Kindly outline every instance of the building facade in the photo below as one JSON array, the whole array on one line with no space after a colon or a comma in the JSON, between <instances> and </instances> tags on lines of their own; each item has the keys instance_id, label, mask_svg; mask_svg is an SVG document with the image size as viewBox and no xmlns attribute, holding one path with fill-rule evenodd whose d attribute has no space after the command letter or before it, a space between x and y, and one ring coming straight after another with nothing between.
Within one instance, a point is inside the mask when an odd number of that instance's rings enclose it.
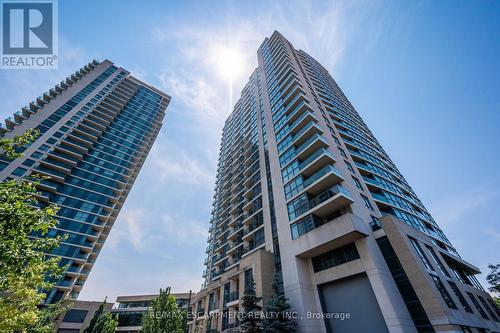
<instances>
[{"instance_id":1,"label":"building facade","mask_svg":"<svg viewBox=\"0 0 500 333\"><path fill-rule=\"evenodd\" d=\"M54 324L54 333L79 333L84 331L89 325L95 313L99 308L103 302L89 301L72 301L71 306L64 314L60 315ZM104 311L107 312L111 311L113 303L106 303L104 307Z\"/></svg>"},{"instance_id":2,"label":"building facade","mask_svg":"<svg viewBox=\"0 0 500 333\"><path fill-rule=\"evenodd\" d=\"M270 38L266 38L258 50L258 67L251 76L223 129L205 265L204 283L193 305L198 316L191 322L191 332L231 332L239 323L231 314L241 310L241 298L251 274L255 278L257 292L264 306L270 297L273 277L281 281L284 291L297 315L299 332L500 332L499 310L475 278L478 268L462 259L326 69L305 52L296 49L277 31Z\"/></svg>"},{"instance_id":3,"label":"building facade","mask_svg":"<svg viewBox=\"0 0 500 333\"><path fill-rule=\"evenodd\" d=\"M0 156L0 181L37 174L48 178L41 181L39 199L40 205L55 204L60 208L57 214L58 223L56 228L49 230L47 237L66 235L60 246L50 254L61 258L61 264L68 267L56 286L48 295L46 302L53 303L66 296L76 299L84 283L152 146L160 129L170 97L157 89L138 80L127 71L106 60L102 62L92 61L6 120L5 125L0 126L0 137L9 138L23 133L28 129L37 129L41 134L35 141L23 148L24 155L12 161Z\"/></svg>"},{"instance_id":4,"label":"building facade","mask_svg":"<svg viewBox=\"0 0 500 333\"><path fill-rule=\"evenodd\" d=\"M151 303L159 294L153 295L136 295L118 296L116 300L116 304L111 311L112 314L118 317L118 324L116 332L131 333L137 333L141 331L142 327L142 317ZM171 295L175 297L178 308L183 311L191 312L191 300L196 297L195 293L187 292L189 293L171 293Z\"/></svg>"}]
</instances>

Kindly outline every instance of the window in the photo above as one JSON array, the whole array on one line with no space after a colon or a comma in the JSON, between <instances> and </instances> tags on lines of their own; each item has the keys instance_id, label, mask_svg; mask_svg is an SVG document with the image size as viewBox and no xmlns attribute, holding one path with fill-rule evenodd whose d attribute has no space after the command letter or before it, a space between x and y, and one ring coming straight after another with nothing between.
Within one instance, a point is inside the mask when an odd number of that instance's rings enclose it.
<instances>
[{"instance_id":1,"label":"window","mask_svg":"<svg viewBox=\"0 0 500 333\"><path fill-rule=\"evenodd\" d=\"M27 170L27 169L20 167L16 168L12 173L12 175L17 176L23 176Z\"/></svg>"},{"instance_id":2,"label":"window","mask_svg":"<svg viewBox=\"0 0 500 333\"><path fill-rule=\"evenodd\" d=\"M468 292L467 293L467 294L476 308L480 314L484 319L489 319L484 311L481 307L477 300L472 293Z\"/></svg>"},{"instance_id":3,"label":"window","mask_svg":"<svg viewBox=\"0 0 500 333\"><path fill-rule=\"evenodd\" d=\"M39 149L43 151L47 151L49 150L49 146L48 146L44 144L40 146Z\"/></svg>"},{"instance_id":4,"label":"window","mask_svg":"<svg viewBox=\"0 0 500 333\"><path fill-rule=\"evenodd\" d=\"M353 176L352 177L352 178L355 184L358 189L363 190L362 186L359 180Z\"/></svg>"},{"instance_id":5,"label":"window","mask_svg":"<svg viewBox=\"0 0 500 333\"><path fill-rule=\"evenodd\" d=\"M498 319L495 315L493 311L487 304L484 298L483 297L478 295L478 297L481 303L485 309L486 309L490 316L493 320L498 321Z\"/></svg>"},{"instance_id":6,"label":"window","mask_svg":"<svg viewBox=\"0 0 500 333\"><path fill-rule=\"evenodd\" d=\"M314 272L318 272L326 269L340 265L360 258L358 252L354 243L352 243L341 247L327 252L312 258L312 261Z\"/></svg>"},{"instance_id":7,"label":"window","mask_svg":"<svg viewBox=\"0 0 500 333\"><path fill-rule=\"evenodd\" d=\"M433 260L438 267L441 272L447 277L450 277L450 275L435 252L432 247L426 245L427 248Z\"/></svg>"},{"instance_id":8,"label":"window","mask_svg":"<svg viewBox=\"0 0 500 333\"><path fill-rule=\"evenodd\" d=\"M366 207L373 211L374 211L373 207L371 203L367 197L362 194L361 195L361 196L363 200Z\"/></svg>"},{"instance_id":9,"label":"window","mask_svg":"<svg viewBox=\"0 0 500 333\"><path fill-rule=\"evenodd\" d=\"M429 261L425 255L422 249L418 243L416 239L409 237L409 239L413 246L417 254L420 258L424 265L428 270L434 271Z\"/></svg>"},{"instance_id":10,"label":"window","mask_svg":"<svg viewBox=\"0 0 500 333\"><path fill-rule=\"evenodd\" d=\"M63 319L63 322L83 323L89 311L85 310L71 309L65 315Z\"/></svg>"},{"instance_id":11,"label":"window","mask_svg":"<svg viewBox=\"0 0 500 333\"><path fill-rule=\"evenodd\" d=\"M488 298L487 300L492 309L496 312L497 316L500 317L500 310L498 306L490 299Z\"/></svg>"},{"instance_id":12,"label":"window","mask_svg":"<svg viewBox=\"0 0 500 333\"><path fill-rule=\"evenodd\" d=\"M343 162L345 162L348 169L353 173L354 173L354 170L352 166L349 162L345 161Z\"/></svg>"},{"instance_id":13,"label":"window","mask_svg":"<svg viewBox=\"0 0 500 333\"><path fill-rule=\"evenodd\" d=\"M212 292L209 296L209 303L208 307L209 311L213 311L212 310L216 309L215 296L216 295Z\"/></svg>"},{"instance_id":14,"label":"window","mask_svg":"<svg viewBox=\"0 0 500 333\"><path fill-rule=\"evenodd\" d=\"M285 196L288 201L291 197L292 197L300 192L303 188L303 179L301 175L293 180L284 187Z\"/></svg>"},{"instance_id":15,"label":"window","mask_svg":"<svg viewBox=\"0 0 500 333\"><path fill-rule=\"evenodd\" d=\"M448 306L449 307L455 309L457 308L454 302L439 277L432 274L430 274L430 275L434 282L443 299Z\"/></svg>"},{"instance_id":16,"label":"window","mask_svg":"<svg viewBox=\"0 0 500 333\"><path fill-rule=\"evenodd\" d=\"M342 150L339 146L338 148L341 154L344 158L347 158L347 156L343 149Z\"/></svg>"},{"instance_id":17,"label":"window","mask_svg":"<svg viewBox=\"0 0 500 333\"><path fill-rule=\"evenodd\" d=\"M450 266L450 269L453 274L457 280L458 281L462 283L471 285L471 283L467 280L465 280L466 276L465 275L462 271L459 271L456 267Z\"/></svg>"},{"instance_id":18,"label":"window","mask_svg":"<svg viewBox=\"0 0 500 333\"><path fill-rule=\"evenodd\" d=\"M251 268L246 270L245 269L244 275L245 289L251 288L250 287L251 283L253 280L253 273Z\"/></svg>"},{"instance_id":19,"label":"window","mask_svg":"<svg viewBox=\"0 0 500 333\"><path fill-rule=\"evenodd\" d=\"M397 257L395 252L386 236L377 239L377 242L386 262L388 267L408 310L418 332L433 332L433 329L424 309L421 304L402 266Z\"/></svg>"},{"instance_id":20,"label":"window","mask_svg":"<svg viewBox=\"0 0 500 333\"><path fill-rule=\"evenodd\" d=\"M455 295L456 295L460 302L463 308L466 312L472 313L472 310L462 294L455 283L450 281L448 281L449 284Z\"/></svg>"},{"instance_id":21,"label":"window","mask_svg":"<svg viewBox=\"0 0 500 333\"><path fill-rule=\"evenodd\" d=\"M122 327L139 326L141 325L142 317L142 316L144 312L140 311L122 311L124 312L119 312L118 317L118 327Z\"/></svg>"},{"instance_id":22,"label":"window","mask_svg":"<svg viewBox=\"0 0 500 333\"><path fill-rule=\"evenodd\" d=\"M26 159L22 164L26 166L32 166L35 162L35 161L30 159Z\"/></svg>"},{"instance_id":23,"label":"window","mask_svg":"<svg viewBox=\"0 0 500 333\"><path fill-rule=\"evenodd\" d=\"M479 290L485 291L484 290L483 288L475 276L471 275L470 274L469 278L471 281L473 286Z\"/></svg>"}]
</instances>

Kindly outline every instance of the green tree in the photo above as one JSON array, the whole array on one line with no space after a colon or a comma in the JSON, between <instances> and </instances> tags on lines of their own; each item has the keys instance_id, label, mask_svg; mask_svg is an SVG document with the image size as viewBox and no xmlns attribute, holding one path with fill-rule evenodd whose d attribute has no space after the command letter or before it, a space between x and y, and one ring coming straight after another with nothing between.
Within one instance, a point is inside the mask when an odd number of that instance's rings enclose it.
<instances>
[{"instance_id":1,"label":"green tree","mask_svg":"<svg viewBox=\"0 0 500 333\"><path fill-rule=\"evenodd\" d=\"M116 316L114 316L109 312L105 312L105 308L107 299L105 298L104 302L101 304L91 320L89 325L84 331L84 333L114 333L118 324L118 320Z\"/></svg>"},{"instance_id":2,"label":"green tree","mask_svg":"<svg viewBox=\"0 0 500 333\"><path fill-rule=\"evenodd\" d=\"M488 266L491 271L490 272L486 277L486 279L490 287L488 288L495 296L493 297L498 307L499 306L500 308L500 264L492 265L491 264Z\"/></svg>"},{"instance_id":3,"label":"green tree","mask_svg":"<svg viewBox=\"0 0 500 333\"><path fill-rule=\"evenodd\" d=\"M255 283L253 276L249 278L248 285L245 286L245 290L242 300L243 313L242 314L240 320L239 330L243 333L255 333L262 332L263 322L261 310L263 308L257 304L262 299L256 296Z\"/></svg>"},{"instance_id":4,"label":"green tree","mask_svg":"<svg viewBox=\"0 0 500 333\"><path fill-rule=\"evenodd\" d=\"M285 296L280 284L280 279L276 273L273 283L273 294L266 308L266 319L264 323L264 332L269 333L291 333L296 332L296 323L292 319L290 315L290 306L288 300Z\"/></svg>"},{"instance_id":5,"label":"green tree","mask_svg":"<svg viewBox=\"0 0 500 333\"><path fill-rule=\"evenodd\" d=\"M38 238L30 237L35 234L43 236L57 223L55 216L57 209L53 204L42 208L37 207L37 179L32 177L31 179L15 180L0 182L0 332L51 332L53 320L63 308L60 304L47 307L41 306L46 296L46 291L52 289L54 282L61 276L63 269L58 265L59 259L48 256L43 252L48 252L57 247L62 238ZM9 139L0 139L1 157L12 160L21 156L19 152L23 146L34 140L39 133L35 131L29 130L22 135Z\"/></svg>"},{"instance_id":6,"label":"green tree","mask_svg":"<svg viewBox=\"0 0 500 333\"><path fill-rule=\"evenodd\" d=\"M160 289L160 295L154 299L143 316L142 321L142 333L183 333L185 329L187 321L187 311L179 309L174 296L170 294L170 287L168 287L164 290Z\"/></svg>"}]
</instances>

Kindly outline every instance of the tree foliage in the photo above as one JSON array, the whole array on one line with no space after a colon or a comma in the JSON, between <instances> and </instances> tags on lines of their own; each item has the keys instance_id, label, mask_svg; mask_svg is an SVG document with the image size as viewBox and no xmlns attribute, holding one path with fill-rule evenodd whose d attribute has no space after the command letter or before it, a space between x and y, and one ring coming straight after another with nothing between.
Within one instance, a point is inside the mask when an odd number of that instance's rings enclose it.
<instances>
[{"instance_id":1,"label":"tree foliage","mask_svg":"<svg viewBox=\"0 0 500 333\"><path fill-rule=\"evenodd\" d=\"M3 155L9 159L14 159L23 155L22 153L18 152L20 148L32 142L39 136L40 132L37 130L28 129L23 135L16 136L12 138L0 138L0 148Z\"/></svg>"},{"instance_id":2,"label":"tree foliage","mask_svg":"<svg viewBox=\"0 0 500 333\"><path fill-rule=\"evenodd\" d=\"M292 333L296 332L296 323L292 319L290 315L290 306L288 300L285 296L280 285L280 280L276 273L273 283L273 294L266 308L266 319L264 325L264 332L269 333Z\"/></svg>"},{"instance_id":3,"label":"tree foliage","mask_svg":"<svg viewBox=\"0 0 500 333\"><path fill-rule=\"evenodd\" d=\"M36 193L37 179L33 179L12 180L0 182L0 332L51 332L52 320L61 310L61 306L42 307L41 305L46 297L46 291L53 287L53 283L63 272L62 268L58 266L59 258L48 257L44 252L48 252L58 246L61 238L36 238L31 236L36 235L44 236L57 222L55 216L57 208L51 205L39 209ZM39 134L35 131L28 131L23 135L8 139L0 139L0 147L3 157L14 159L20 156L19 149L31 141Z\"/></svg>"},{"instance_id":4,"label":"tree foliage","mask_svg":"<svg viewBox=\"0 0 500 333\"><path fill-rule=\"evenodd\" d=\"M84 333L114 333L118 324L117 317L112 315L110 312L105 312L106 298L103 303L99 307L97 311L95 312L93 317L88 327L84 331Z\"/></svg>"},{"instance_id":5,"label":"tree foliage","mask_svg":"<svg viewBox=\"0 0 500 333\"><path fill-rule=\"evenodd\" d=\"M255 287L255 282L252 275L248 282L249 282L247 286L245 286L245 291L243 297L241 298L242 302L243 312L240 321L239 330L243 333L253 333L262 332L263 322L261 310L263 308L257 304L262 299L259 297L257 297Z\"/></svg>"},{"instance_id":6,"label":"tree foliage","mask_svg":"<svg viewBox=\"0 0 500 333\"><path fill-rule=\"evenodd\" d=\"M490 286L488 289L492 292L498 294L500 294L500 264L495 264L497 265L490 265L488 266L491 271L490 272L486 277L487 282Z\"/></svg>"},{"instance_id":7,"label":"tree foliage","mask_svg":"<svg viewBox=\"0 0 500 333\"><path fill-rule=\"evenodd\" d=\"M497 297L493 297L498 307L500 307L500 264L495 264L497 265L489 265L490 272L486 277L486 279L490 287L488 288L490 292L494 293Z\"/></svg>"},{"instance_id":8,"label":"tree foliage","mask_svg":"<svg viewBox=\"0 0 500 333\"><path fill-rule=\"evenodd\" d=\"M174 296L170 294L170 286L164 290L160 289L160 295L154 299L143 316L142 321L142 333L183 333L185 329L187 321L187 311L179 309Z\"/></svg>"}]
</instances>

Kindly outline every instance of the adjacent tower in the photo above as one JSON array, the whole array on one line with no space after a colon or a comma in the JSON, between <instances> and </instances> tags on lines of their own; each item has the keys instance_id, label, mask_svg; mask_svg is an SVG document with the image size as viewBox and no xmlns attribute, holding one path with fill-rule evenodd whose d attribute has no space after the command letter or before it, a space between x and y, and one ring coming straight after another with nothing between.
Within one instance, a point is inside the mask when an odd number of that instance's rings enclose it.
<instances>
[{"instance_id":1,"label":"adjacent tower","mask_svg":"<svg viewBox=\"0 0 500 333\"><path fill-rule=\"evenodd\" d=\"M61 264L69 266L63 277L49 294L45 302L52 303L67 295L76 299L156 138L161 126L170 97L157 89L142 82L109 61L98 62L94 60L17 112L0 125L0 136L8 138L24 133L29 128L39 129L41 136L24 149L24 156L11 161L0 156L0 180L23 177L33 173L51 178L41 181L39 199L42 205L52 203L59 207L57 228L50 230L46 236L53 237L64 234L68 236L51 255L61 257Z\"/></svg>"},{"instance_id":2,"label":"adjacent tower","mask_svg":"<svg viewBox=\"0 0 500 333\"><path fill-rule=\"evenodd\" d=\"M500 311L475 278L479 269L462 259L325 68L305 52L296 49L276 31L258 50L258 67L251 76L223 129L206 260L205 281L194 304L198 313L221 313L209 320L209 330L229 331L239 324L229 313L242 310L240 300L251 274L255 279L257 292L265 304L270 296L273 276L282 280L284 292L290 300L292 308L303 318L298 321L300 332L477 332L500 331ZM198 318L191 323L191 328L200 327Z\"/></svg>"}]
</instances>

